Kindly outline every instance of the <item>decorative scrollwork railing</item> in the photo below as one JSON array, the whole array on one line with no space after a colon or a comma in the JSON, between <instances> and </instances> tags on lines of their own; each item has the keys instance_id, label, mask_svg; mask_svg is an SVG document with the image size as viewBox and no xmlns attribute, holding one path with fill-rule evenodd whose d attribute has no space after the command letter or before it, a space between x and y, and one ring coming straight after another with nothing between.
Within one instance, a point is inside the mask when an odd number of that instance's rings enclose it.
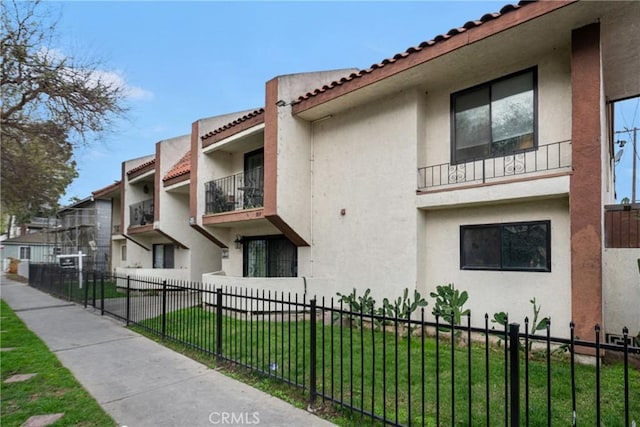
<instances>
[{"instance_id":1,"label":"decorative scrollwork railing","mask_svg":"<svg viewBox=\"0 0 640 427\"><path fill-rule=\"evenodd\" d=\"M453 165L449 163L445 163L418 168L418 190L425 190L442 186L466 183L484 183L490 180L559 169L571 167L571 141L567 140L539 146L534 150L515 152L505 156L479 159Z\"/></svg>"}]
</instances>

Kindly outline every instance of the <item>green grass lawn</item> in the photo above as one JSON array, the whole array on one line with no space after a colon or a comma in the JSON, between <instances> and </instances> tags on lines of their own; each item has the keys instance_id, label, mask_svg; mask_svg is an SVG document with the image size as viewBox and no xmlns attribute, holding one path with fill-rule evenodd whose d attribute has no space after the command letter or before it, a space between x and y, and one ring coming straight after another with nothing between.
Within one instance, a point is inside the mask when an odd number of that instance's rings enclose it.
<instances>
[{"instance_id":1,"label":"green grass lawn","mask_svg":"<svg viewBox=\"0 0 640 427\"><path fill-rule=\"evenodd\" d=\"M1 353L0 369L2 382L1 387L2 400L1 404L2 426L20 426L31 416L58 413L64 413L63 417L54 424L58 426L112 426L116 425L113 419L105 413L95 400L76 380L39 338L29 330L4 301L0 301L0 311L1 321L0 348L16 348ZM27 374L35 373L39 374L25 382L4 384L5 380L15 374Z\"/></svg>"},{"instance_id":2,"label":"green grass lawn","mask_svg":"<svg viewBox=\"0 0 640 427\"><path fill-rule=\"evenodd\" d=\"M96 300L100 300L102 296L102 289L100 281L97 281L95 285L91 282L81 288L79 287L78 282L73 282L70 287L73 300L84 301L85 295L90 303L93 298L95 289L95 296ZM118 298L122 298L126 297L126 289L120 288L117 287L115 281L104 281L104 299Z\"/></svg>"},{"instance_id":3,"label":"green grass lawn","mask_svg":"<svg viewBox=\"0 0 640 427\"><path fill-rule=\"evenodd\" d=\"M489 374L487 379L485 366L487 362L484 345L476 344L452 347L446 338L439 343L439 383L436 380L436 342L432 337L412 336L397 336L392 325L386 332L369 328L340 328L338 324L324 324L319 320L317 326L317 391L336 399L403 424L428 425L451 425L454 416L456 425L468 425L469 391L471 395L471 415L474 425L503 424L505 415L505 393L504 348L493 345L489 350ZM226 357L264 372L266 376L299 384L309 384L309 322L286 314L274 315L269 322L248 319L239 313L223 317L223 353ZM166 334L169 339L179 341L195 350L215 351L215 315L211 310L195 307L171 313L166 318ZM553 425L571 425L572 416L571 364L565 355L553 355L551 367L551 416ZM603 366L601 370L601 397L602 425L618 426L624 424L624 380L622 363ZM529 365L529 420L531 426L547 425L547 370L544 356L531 358ZM578 424L596 425L595 366L576 365L576 411ZM630 368L630 405L631 419L640 420L640 372ZM348 425L361 423L359 413L344 413L339 424ZM141 323L150 331L160 331L161 318L154 318ZM524 361L521 366L521 389L525 388ZM521 393L522 417L524 421L525 394ZM489 419L487 419L486 392L489 388ZM439 405L436 400L437 384L439 384ZM306 390L302 399L309 398Z\"/></svg>"},{"instance_id":4,"label":"green grass lawn","mask_svg":"<svg viewBox=\"0 0 640 427\"><path fill-rule=\"evenodd\" d=\"M71 300L83 304L86 296L88 304L92 305L93 298L95 297L97 305L103 296L102 291L104 294L104 299L126 298L126 289L116 286L116 281L104 281L104 291L102 290L102 286L100 280L96 280L95 287L90 275L90 280L80 287L76 274L72 276L67 276L60 282L56 282L53 286L42 288L36 286L37 289L56 295L61 298ZM136 297L140 294L136 292L131 292L131 297Z\"/></svg>"}]
</instances>

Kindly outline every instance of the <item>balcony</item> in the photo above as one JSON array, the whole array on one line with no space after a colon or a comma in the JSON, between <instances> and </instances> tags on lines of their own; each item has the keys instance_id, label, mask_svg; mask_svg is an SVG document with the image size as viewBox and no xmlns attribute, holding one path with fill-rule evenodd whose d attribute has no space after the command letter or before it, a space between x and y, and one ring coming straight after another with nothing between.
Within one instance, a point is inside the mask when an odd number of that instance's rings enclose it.
<instances>
[{"instance_id":1,"label":"balcony","mask_svg":"<svg viewBox=\"0 0 640 427\"><path fill-rule=\"evenodd\" d=\"M29 228L51 228L55 227L59 224L56 218L36 217L32 217L28 225Z\"/></svg>"},{"instance_id":2,"label":"balcony","mask_svg":"<svg viewBox=\"0 0 640 427\"><path fill-rule=\"evenodd\" d=\"M418 168L418 190L425 191L440 189L447 189L451 186L463 184L480 184L499 181L503 179L514 178L523 175L535 176L536 174L541 175L548 171L553 171L571 168L571 140L540 146L535 150L517 152L503 157L486 158L455 165L447 163Z\"/></svg>"},{"instance_id":3,"label":"balcony","mask_svg":"<svg viewBox=\"0 0 640 427\"><path fill-rule=\"evenodd\" d=\"M148 224L152 224L154 220L154 206L153 199L150 199L129 205L130 213L130 222L129 227L136 227L143 226Z\"/></svg>"},{"instance_id":4,"label":"balcony","mask_svg":"<svg viewBox=\"0 0 640 427\"><path fill-rule=\"evenodd\" d=\"M245 172L210 181L205 184L205 214L215 214L263 207L263 189L264 191L263 167L258 167Z\"/></svg>"},{"instance_id":5,"label":"balcony","mask_svg":"<svg viewBox=\"0 0 640 427\"><path fill-rule=\"evenodd\" d=\"M87 226L95 226L97 213L95 209L79 209L72 211L61 214L59 221L60 226L65 229L70 228L82 227Z\"/></svg>"}]
</instances>

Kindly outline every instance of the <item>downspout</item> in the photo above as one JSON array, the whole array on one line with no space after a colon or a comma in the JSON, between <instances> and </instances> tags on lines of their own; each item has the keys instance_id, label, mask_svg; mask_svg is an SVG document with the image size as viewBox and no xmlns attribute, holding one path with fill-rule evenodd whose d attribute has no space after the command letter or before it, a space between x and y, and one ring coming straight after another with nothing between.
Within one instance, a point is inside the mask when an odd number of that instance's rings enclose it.
<instances>
[{"instance_id":1,"label":"downspout","mask_svg":"<svg viewBox=\"0 0 640 427\"><path fill-rule=\"evenodd\" d=\"M310 269L311 277L314 277L314 230L313 226L314 214L314 175L315 149L314 135L315 133L315 122L311 122L310 149L310 189L309 187L310 195L310 258ZM306 278L304 278L304 286L305 294L307 289L306 282Z\"/></svg>"}]
</instances>

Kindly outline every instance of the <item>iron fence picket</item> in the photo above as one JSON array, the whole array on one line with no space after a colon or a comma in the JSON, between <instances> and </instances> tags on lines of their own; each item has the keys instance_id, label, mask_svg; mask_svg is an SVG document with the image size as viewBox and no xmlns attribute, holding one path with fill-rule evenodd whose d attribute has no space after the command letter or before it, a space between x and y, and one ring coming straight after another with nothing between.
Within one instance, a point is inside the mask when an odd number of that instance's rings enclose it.
<instances>
[{"instance_id":1,"label":"iron fence picket","mask_svg":"<svg viewBox=\"0 0 640 427\"><path fill-rule=\"evenodd\" d=\"M316 363L317 359L316 348L316 310L316 299L314 298L310 300L310 336L309 340L310 344L309 365L310 377L309 382L310 404L314 404L316 396Z\"/></svg>"},{"instance_id":2,"label":"iron fence picket","mask_svg":"<svg viewBox=\"0 0 640 427\"><path fill-rule=\"evenodd\" d=\"M105 315L105 301L104 286L104 282L105 272L101 273L100 284L101 291L100 304L101 315Z\"/></svg>"},{"instance_id":3,"label":"iron fence picket","mask_svg":"<svg viewBox=\"0 0 640 427\"><path fill-rule=\"evenodd\" d=\"M570 323L570 327L571 335L570 333L571 345L571 351L570 349L571 361L570 365L571 367L571 385L572 415L572 426L575 426L577 421L576 407L575 380L576 382L575 375L575 325L573 321Z\"/></svg>"},{"instance_id":4,"label":"iron fence picket","mask_svg":"<svg viewBox=\"0 0 640 427\"><path fill-rule=\"evenodd\" d=\"M440 316L436 313L435 319L436 327L435 331L436 339L435 338L436 348L435 354L436 360L435 368L436 384L436 425L440 427L440 405L441 401L440 396L440 344L439 346L440 341L439 337L440 333L440 321L439 323Z\"/></svg>"},{"instance_id":5,"label":"iron fence picket","mask_svg":"<svg viewBox=\"0 0 640 427\"><path fill-rule=\"evenodd\" d=\"M524 323L525 333L525 343L524 347L525 353L524 361L525 363L525 372L524 376L525 382L525 387L524 391L525 397L525 426L528 427L530 423L529 416L529 409L530 405L529 398L529 318L525 317ZM534 329L536 326L534 324Z\"/></svg>"},{"instance_id":6,"label":"iron fence picket","mask_svg":"<svg viewBox=\"0 0 640 427\"><path fill-rule=\"evenodd\" d=\"M490 376L489 353L489 318L488 314L485 314L485 325L484 329L485 341L485 379L486 377L485 386L485 410L487 427L489 427L490 423Z\"/></svg>"},{"instance_id":7,"label":"iron fence picket","mask_svg":"<svg viewBox=\"0 0 640 427\"><path fill-rule=\"evenodd\" d=\"M600 407L599 403L600 401L600 327L597 323L594 328L595 332L596 354L596 427L600 427L601 423L601 418Z\"/></svg>"},{"instance_id":8,"label":"iron fence picket","mask_svg":"<svg viewBox=\"0 0 640 427\"><path fill-rule=\"evenodd\" d=\"M424 308L414 319L366 312L362 307L354 311L340 302L302 298L278 292L260 293L244 288L207 287L196 283L100 274L85 275L83 292L79 293L75 273L30 266L31 286L51 292L54 281L60 283L59 297L100 308L101 314L111 314L168 340L177 341L207 354L215 355L219 362L233 363L299 389L312 405L323 402L350 410L357 417L392 425L430 425L435 417L436 425L468 423L484 411L486 426L501 421L503 408L505 424L519 425L519 418L527 425L537 425L543 417L545 396L547 424L568 422L567 414L558 410L554 398L564 380L554 361L552 347L565 346L571 351L563 367L568 388L562 395L570 395L571 424L602 424L604 413L608 419L616 418L601 404L609 398L603 389L601 355L605 352L618 352L623 360L617 379L619 390L624 386L624 399L619 399L620 416L627 426L637 418L636 402L638 394L629 365L629 357L640 352L629 340L628 329L623 330L623 344L600 342L600 326L595 327L595 342L576 338L571 330L570 339L551 337L549 321L544 335L536 335L535 327L526 318L523 332L511 330L513 325L506 322L504 330L490 330L486 314L483 328L472 328L470 313L465 323L450 325L435 316L435 322L425 321ZM576 348L595 355L595 368L587 379L576 359ZM588 402L595 400L593 410L586 411L584 393L576 394L587 385L595 389ZM500 352L490 351L494 346L491 337L505 343L503 360ZM484 389L485 404L481 404L472 392L477 386ZM107 281L110 294L116 292L111 301L106 298ZM499 384L503 378L505 383L503 392ZM531 380L536 380L535 395ZM499 367L504 360L504 373Z\"/></svg>"},{"instance_id":9,"label":"iron fence picket","mask_svg":"<svg viewBox=\"0 0 640 427\"><path fill-rule=\"evenodd\" d=\"M468 402L467 406L468 412L468 424L472 426L472 365L471 348L472 350L471 341L471 311L467 315L467 379L468 383L467 392L467 396Z\"/></svg>"},{"instance_id":10,"label":"iron fence picket","mask_svg":"<svg viewBox=\"0 0 640 427\"><path fill-rule=\"evenodd\" d=\"M629 401L629 381L628 368L629 363L628 358L629 354L628 343L628 335L629 331L626 325L623 329L623 345L624 349L623 354L624 362L624 409L625 425L628 426L632 424L630 424Z\"/></svg>"},{"instance_id":11,"label":"iron fence picket","mask_svg":"<svg viewBox=\"0 0 640 427\"><path fill-rule=\"evenodd\" d=\"M547 339L546 344L546 361L547 367L546 371L547 391L547 423L548 427L551 427L552 417L551 394L551 351L550 330L551 324L550 320L547 321L546 334Z\"/></svg>"},{"instance_id":12,"label":"iron fence picket","mask_svg":"<svg viewBox=\"0 0 640 427\"><path fill-rule=\"evenodd\" d=\"M509 325L509 373L510 385L509 389L510 393L509 403L511 416L510 419L510 423L511 427L520 427L520 395L519 397L520 389L519 383L520 377L520 362L519 357L520 351L519 344L519 324L514 322Z\"/></svg>"}]
</instances>

